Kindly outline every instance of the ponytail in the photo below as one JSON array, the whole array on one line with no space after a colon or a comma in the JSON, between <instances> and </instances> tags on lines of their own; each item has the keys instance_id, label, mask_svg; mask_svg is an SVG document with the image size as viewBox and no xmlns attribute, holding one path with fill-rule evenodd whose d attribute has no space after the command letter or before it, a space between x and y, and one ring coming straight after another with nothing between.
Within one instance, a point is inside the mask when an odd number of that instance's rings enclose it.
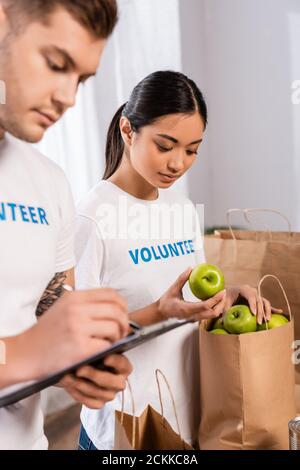
<instances>
[{"instance_id":1,"label":"ponytail","mask_svg":"<svg viewBox=\"0 0 300 470\"><path fill-rule=\"evenodd\" d=\"M106 167L103 179L106 180L112 176L118 168L121 162L124 150L124 144L121 133L120 128L120 120L122 116L123 111L127 103L124 103L118 110L114 116L108 130L105 155L106 157Z\"/></svg>"}]
</instances>

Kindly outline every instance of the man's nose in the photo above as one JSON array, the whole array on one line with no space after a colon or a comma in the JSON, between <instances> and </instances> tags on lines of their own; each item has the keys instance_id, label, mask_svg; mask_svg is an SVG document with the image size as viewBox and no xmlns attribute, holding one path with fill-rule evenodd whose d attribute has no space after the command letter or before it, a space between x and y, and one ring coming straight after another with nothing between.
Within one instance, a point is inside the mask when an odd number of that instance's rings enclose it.
<instances>
[{"instance_id":1,"label":"man's nose","mask_svg":"<svg viewBox=\"0 0 300 470\"><path fill-rule=\"evenodd\" d=\"M78 89L78 81L72 80L74 81L67 80L59 87L58 87L53 96L53 101L57 103L60 107L61 108L63 108L62 111L63 112L70 108L74 106L76 102L76 97Z\"/></svg>"}]
</instances>

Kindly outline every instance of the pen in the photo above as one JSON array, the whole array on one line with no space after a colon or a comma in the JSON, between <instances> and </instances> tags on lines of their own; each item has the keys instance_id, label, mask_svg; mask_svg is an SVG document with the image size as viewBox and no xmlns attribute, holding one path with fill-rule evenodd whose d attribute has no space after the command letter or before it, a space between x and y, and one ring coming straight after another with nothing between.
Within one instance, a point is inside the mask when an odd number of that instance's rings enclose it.
<instances>
[{"instance_id":1,"label":"pen","mask_svg":"<svg viewBox=\"0 0 300 470\"><path fill-rule=\"evenodd\" d=\"M75 289L71 286L67 284L63 284L62 287L63 289L69 292L73 292L74 290Z\"/></svg>"}]
</instances>

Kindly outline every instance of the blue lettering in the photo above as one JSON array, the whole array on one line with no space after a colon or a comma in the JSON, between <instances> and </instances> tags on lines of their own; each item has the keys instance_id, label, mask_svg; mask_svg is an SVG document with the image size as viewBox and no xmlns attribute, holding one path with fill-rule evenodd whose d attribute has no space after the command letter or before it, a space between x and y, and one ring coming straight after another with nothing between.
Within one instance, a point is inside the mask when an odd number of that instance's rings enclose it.
<instances>
[{"instance_id":1,"label":"blue lettering","mask_svg":"<svg viewBox=\"0 0 300 470\"><path fill-rule=\"evenodd\" d=\"M20 209L23 222L30 222L29 218L27 216L26 207L22 205L19 206Z\"/></svg>"},{"instance_id":2,"label":"blue lettering","mask_svg":"<svg viewBox=\"0 0 300 470\"><path fill-rule=\"evenodd\" d=\"M158 250L162 258L165 259L169 257L169 253L167 249L166 245L162 245L162 247L159 245L158 246ZM162 252L162 248L165 248L164 249L164 251L165 253Z\"/></svg>"},{"instance_id":3,"label":"blue lettering","mask_svg":"<svg viewBox=\"0 0 300 470\"><path fill-rule=\"evenodd\" d=\"M170 252L170 253L172 257L177 256L178 258L179 254L178 249L176 245L176 243L172 244L169 243L168 245Z\"/></svg>"},{"instance_id":4,"label":"blue lettering","mask_svg":"<svg viewBox=\"0 0 300 470\"><path fill-rule=\"evenodd\" d=\"M152 245L151 250L154 256L155 260L160 260L161 258L156 254L155 249Z\"/></svg>"},{"instance_id":5,"label":"blue lettering","mask_svg":"<svg viewBox=\"0 0 300 470\"><path fill-rule=\"evenodd\" d=\"M42 208L36 208L32 206L23 205L10 202L0 202L0 221L8 221L29 223L46 225L50 225L47 219L47 215L46 211Z\"/></svg>"},{"instance_id":6,"label":"blue lettering","mask_svg":"<svg viewBox=\"0 0 300 470\"><path fill-rule=\"evenodd\" d=\"M139 250L137 249L136 249L134 254L132 250L129 250L129 252L130 256L134 263L134 264L138 264Z\"/></svg>"},{"instance_id":7,"label":"blue lettering","mask_svg":"<svg viewBox=\"0 0 300 470\"><path fill-rule=\"evenodd\" d=\"M41 224L44 224L49 225L49 224L46 218L46 214L44 210L45 209L39 208L38 207L38 212L40 219Z\"/></svg>"},{"instance_id":8,"label":"blue lettering","mask_svg":"<svg viewBox=\"0 0 300 470\"><path fill-rule=\"evenodd\" d=\"M182 255L184 255L185 254L182 246L183 244L183 242L177 242L177 244L180 248Z\"/></svg>"},{"instance_id":9,"label":"blue lettering","mask_svg":"<svg viewBox=\"0 0 300 470\"><path fill-rule=\"evenodd\" d=\"M195 252L193 242L193 240L186 240L172 243L141 248L142 249L129 250L129 254L131 258L135 265L139 264L139 257L143 262L147 263L152 261L156 261L169 258L170 257L177 257L181 255L191 254Z\"/></svg>"},{"instance_id":10,"label":"blue lettering","mask_svg":"<svg viewBox=\"0 0 300 470\"><path fill-rule=\"evenodd\" d=\"M191 253L194 253L195 251L194 247L193 240L188 240L188 243L190 247Z\"/></svg>"},{"instance_id":11,"label":"blue lettering","mask_svg":"<svg viewBox=\"0 0 300 470\"><path fill-rule=\"evenodd\" d=\"M35 210L35 208L33 207L28 207L29 212L31 217L31 221L35 224L38 224L38 221L36 217L37 217Z\"/></svg>"},{"instance_id":12,"label":"blue lettering","mask_svg":"<svg viewBox=\"0 0 300 470\"><path fill-rule=\"evenodd\" d=\"M186 253L189 254L190 254L189 245L188 246L188 241L184 241L184 245L186 249Z\"/></svg>"},{"instance_id":13,"label":"blue lettering","mask_svg":"<svg viewBox=\"0 0 300 470\"><path fill-rule=\"evenodd\" d=\"M148 262L150 261L152 257L151 253L149 249L145 247L141 251L141 257L144 262ZM146 258L145 254L149 255L148 256L148 258Z\"/></svg>"},{"instance_id":14,"label":"blue lettering","mask_svg":"<svg viewBox=\"0 0 300 470\"><path fill-rule=\"evenodd\" d=\"M5 221L6 220L6 216L4 203L1 203L0 208L0 220L3 221L3 220Z\"/></svg>"},{"instance_id":15,"label":"blue lettering","mask_svg":"<svg viewBox=\"0 0 300 470\"><path fill-rule=\"evenodd\" d=\"M16 204L12 203L8 203L7 206L11 208L12 218L13 221L16 221L16 217L15 210L17 206Z\"/></svg>"}]
</instances>

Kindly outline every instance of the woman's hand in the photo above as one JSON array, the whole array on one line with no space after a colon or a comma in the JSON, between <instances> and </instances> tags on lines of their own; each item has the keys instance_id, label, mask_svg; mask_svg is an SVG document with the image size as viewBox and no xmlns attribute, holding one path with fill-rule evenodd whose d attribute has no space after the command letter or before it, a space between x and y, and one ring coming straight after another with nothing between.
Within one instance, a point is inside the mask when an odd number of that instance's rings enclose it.
<instances>
[{"instance_id":1,"label":"woman's hand","mask_svg":"<svg viewBox=\"0 0 300 470\"><path fill-rule=\"evenodd\" d=\"M198 320L214 318L218 317L223 311L225 307L226 295L226 290L220 292L206 301L194 302L188 302L183 299L182 290L186 282L188 281L192 268L190 268L181 274L175 282L158 301L158 308L159 314L162 319L172 318L187 319L193 319Z\"/></svg>"},{"instance_id":2,"label":"woman's hand","mask_svg":"<svg viewBox=\"0 0 300 470\"><path fill-rule=\"evenodd\" d=\"M283 310L272 307L270 302L265 298L261 298L262 302L260 302L257 289L252 287L248 285L242 285L238 286L230 287L226 289L226 297L224 310L225 312L233 305L238 303L243 304L248 304L251 311L254 315L257 315L257 323L260 324L266 319L267 321L270 320L272 313L282 313Z\"/></svg>"},{"instance_id":3,"label":"woman's hand","mask_svg":"<svg viewBox=\"0 0 300 470\"><path fill-rule=\"evenodd\" d=\"M190 275L192 268L190 268L181 274L175 282L158 301L158 308L159 314L162 319L170 318L174 317L182 319L193 318L197 320L215 318L221 316L233 305L239 303L247 303L252 313L257 316L258 325L262 323L264 319L269 320L272 313L282 313L282 310L272 307L268 299L262 298L262 304L260 302L257 289L247 285L243 285L230 287L225 290L220 292L206 301L194 302L188 302L183 299L182 290Z\"/></svg>"}]
</instances>

